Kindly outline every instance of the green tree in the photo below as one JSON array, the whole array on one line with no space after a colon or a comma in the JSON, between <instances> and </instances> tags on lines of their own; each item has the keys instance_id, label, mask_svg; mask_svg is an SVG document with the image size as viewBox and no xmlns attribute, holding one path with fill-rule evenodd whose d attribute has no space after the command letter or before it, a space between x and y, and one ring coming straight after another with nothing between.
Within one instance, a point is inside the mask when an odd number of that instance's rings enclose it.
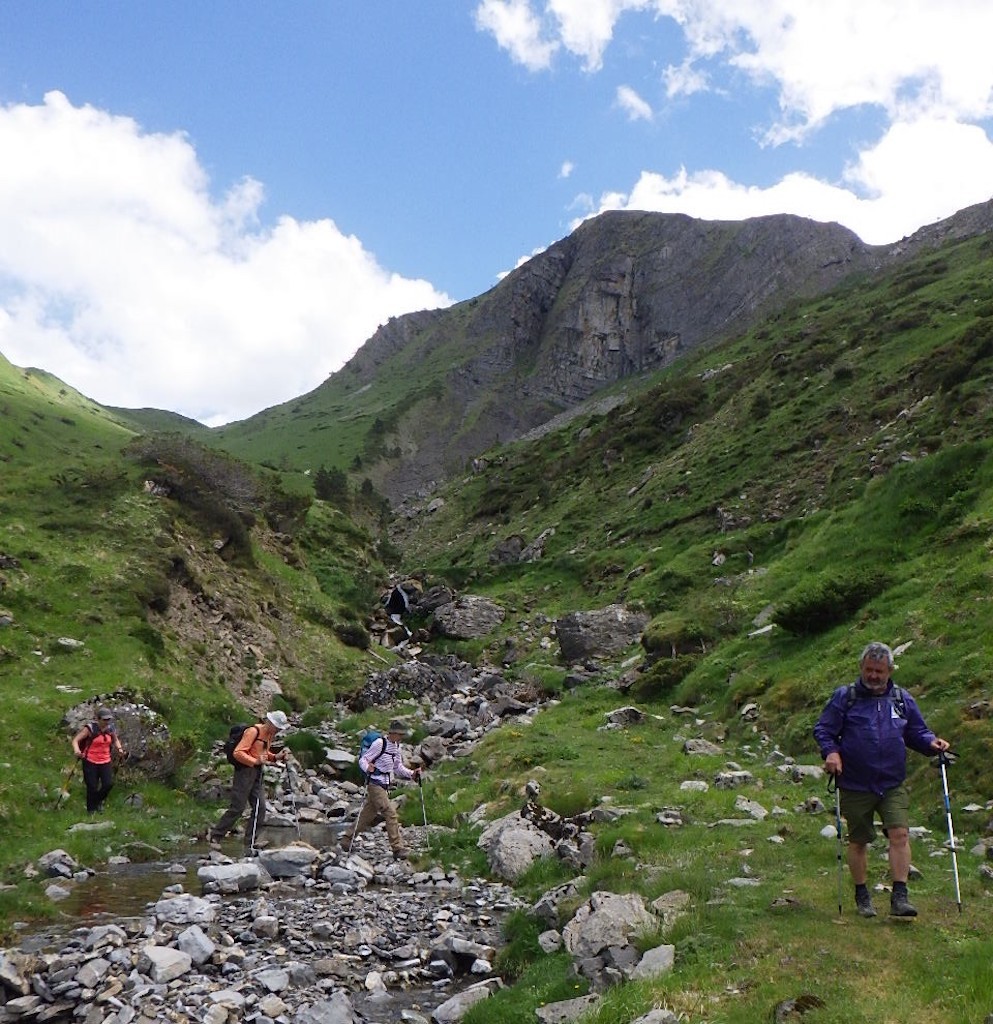
<instances>
[{"instance_id":1,"label":"green tree","mask_svg":"<svg viewBox=\"0 0 993 1024\"><path fill-rule=\"evenodd\" d=\"M329 470L322 465L315 475L314 480L314 486L315 494L318 499L326 501L340 508L347 508L349 501L349 488L347 475L341 468L333 467Z\"/></svg>"}]
</instances>

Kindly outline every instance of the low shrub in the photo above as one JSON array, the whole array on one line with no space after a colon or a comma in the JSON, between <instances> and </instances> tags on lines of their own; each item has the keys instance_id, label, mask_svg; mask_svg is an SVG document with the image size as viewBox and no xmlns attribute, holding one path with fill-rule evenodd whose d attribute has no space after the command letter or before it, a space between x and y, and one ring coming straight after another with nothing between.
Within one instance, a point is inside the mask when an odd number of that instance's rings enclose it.
<instances>
[{"instance_id":1,"label":"low shrub","mask_svg":"<svg viewBox=\"0 0 993 1024\"><path fill-rule=\"evenodd\" d=\"M813 636L847 620L851 615L886 589L890 581L882 572L866 569L852 572L823 573L803 582L777 612L775 618L776 623L793 634Z\"/></svg>"},{"instance_id":2,"label":"low shrub","mask_svg":"<svg viewBox=\"0 0 993 1024\"><path fill-rule=\"evenodd\" d=\"M334 632L345 645L362 650L368 649L371 642L370 635L363 625L357 622L339 622L334 625Z\"/></svg>"}]
</instances>

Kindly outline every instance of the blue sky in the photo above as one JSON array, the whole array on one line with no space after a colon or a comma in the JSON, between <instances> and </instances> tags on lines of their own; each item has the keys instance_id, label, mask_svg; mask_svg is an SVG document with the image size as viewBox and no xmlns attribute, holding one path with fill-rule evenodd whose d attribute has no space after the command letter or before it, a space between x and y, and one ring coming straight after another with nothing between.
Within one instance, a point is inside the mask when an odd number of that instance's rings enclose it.
<instances>
[{"instance_id":1,"label":"blue sky","mask_svg":"<svg viewBox=\"0 0 993 1024\"><path fill-rule=\"evenodd\" d=\"M845 224L868 242L882 244L993 195L993 5L986 0L456 0L423 3L338 0L300 2L22 0L0 4L0 353L19 366L42 366L106 405L165 407L216 425L293 398L317 386L391 316L479 295L526 257L569 233L583 218L607 209L650 209L725 220L783 211Z\"/></svg>"}]
</instances>

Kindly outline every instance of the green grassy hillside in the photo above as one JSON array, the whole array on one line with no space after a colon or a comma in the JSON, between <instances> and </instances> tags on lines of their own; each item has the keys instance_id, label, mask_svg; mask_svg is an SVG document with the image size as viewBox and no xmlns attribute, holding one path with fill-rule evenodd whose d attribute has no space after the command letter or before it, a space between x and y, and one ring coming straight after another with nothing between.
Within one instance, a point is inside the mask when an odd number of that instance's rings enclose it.
<instances>
[{"instance_id":1,"label":"green grassy hillside","mask_svg":"<svg viewBox=\"0 0 993 1024\"><path fill-rule=\"evenodd\" d=\"M519 608L538 607L546 615L622 601L653 615L634 694L661 702L710 703L733 722L735 707L756 700L766 729L790 752L809 751L808 725L829 691L850 676L858 649L873 637L908 646L901 660L902 680L922 691L938 727L955 737L976 788L990 789L990 722L969 709L989 697L993 650L989 628L993 530L993 240L983 236L953 245L878 281L858 283L773 320L727 346L695 355L641 386L628 388L628 402L605 416L581 418L539 440L492 452L486 468L443 491L444 507L415 521L401 543L407 570L421 569ZM552 529L539 562L498 566L489 557L496 543L515 533L530 541ZM535 648L531 660L549 662L549 655ZM498 658L502 636L489 649Z\"/></svg>"},{"instance_id":2,"label":"green grassy hillside","mask_svg":"<svg viewBox=\"0 0 993 1024\"><path fill-rule=\"evenodd\" d=\"M80 813L78 772L71 801L55 809L71 758L63 714L76 704L108 693L146 704L162 717L171 732L163 760L176 766L169 776L153 782L134 772L126 784L144 795L145 810L127 814L127 835L159 846L167 837L193 833L216 809L199 805L185 787L213 743L260 706L259 687L264 679L277 679L282 691L276 705L301 711L357 686L372 660L361 647L363 623L385 575L374 536L325 503L285 493L277 480L180 435L136 435L112 415L47 374L15 367L0 358L0 720L9 745L0 777L0 877L6 884L23 881L18 864L60 845L89 861L106 855L99 834L65 835ZM24 914L24 892L0 892L0 934L9 923L11 907Z\"/></svg>"},{"instance_id":3,"label":"green grassy hillside","mask_svg":"<svg viewBox=\"0 0 993 1024\"><path fill-rule=\"evenodd\" d=\"M674 1008L695 1024L739 1024L768 1018L776 1002L809 991L826 1004L804 1015L807 1023L974 1021L993 1010L986 911L991 890L971 849L989 829L989 810L962 817L966 804L984 807L993 790L990 702L993 521L993 238L963 240L781 314L742 336L614 391L626 401L605 413L589 412L538 439L488 451L477 472L449 484L426 509L392 524L393 568L492 597L509 611L504 627L482 641L434 643L560 699L531 721L490 732L472 756L441 765L425 788L431 822L452 827L432 845L432 858L482 869L466 814L485 803L492 816L520 805L525 781L539 777L544 801L563 815L609 798L633 813L597 829L597 857L585 885L655 896L678 887L692 894L693 912L666 937L677 946L677 971L668 979L614 989L591 1021L624 1024L654 1006ZM258 474L179 435L136 437L117 419L48 377L0 363L0 549L18 565L1 571L0 605L13 621L0 629L3 722L11 754L0 782L0 820L11 839L3 850L2 924L44 908L21 870L24 860L58 844L93 860L107 850L106 839L66 835L70 811L49 809L67 759L60 713L83 697L124 687L166 715L191 773L204 747L252 700L262 666L225 657L208 629L176 614L177 595L195 588L212 609L274 632L265 667L278 667L286 705L320 718L327 698L355 684L370 666L367 654L339 642L359 624L385 572L383 544L343 513L302 493L309 479L272 469ZM916 695L927 718L961 755L951 774L962 852L963 913L954 906L936 775L923 758L913 758L914 821L932 831L914 846L924 877L912 887L925 916L910 927L854 920L845 879L845 916L837 918L835 846L818 835L830 817L797 811L824 783L793 783L777 770L786 755L817 761L809 730L832 688L855 677L858 651L875 638L900 648L896 680ZM591 684L567 691L551 623L564 612L621 603L650 613L643 644L590 670L626 692ZM566 956L540 953L535 921L515 914L500 969L515 986L470 1012L466 1024L531 1018L536 1004L579 993ZM279 452L266 431L328 437L322 464L360 466L371 423L395 423L398 386L384 379L352 423L344 395L317 420L295 422L292 405L253 420L255 461ZM149 812L114 812L126 836L162 844L214 814L185 796L183 771L165 784L139 784ZM787 816L755 833L715 826L735 813L733 792L684 793L682 779L711 779L731 759L756 772L752 796ZM545 541L543 557L531 563L499 563L493 550L512 535ZM603 713L627 701L647 712L643 728L602 732ZM571 874L559 862L544 862L519 881L530 898ZM725 754L693 763L680 752L683 739L697 734L722 740ZM654 816L680 806L686 827L662 829ZM83 650L65 653L60 635L84 640ZM743 875L759 882L738 890L727 880ZM885 878L874 853L873 879Z\"/></svg>"}]
</instances>

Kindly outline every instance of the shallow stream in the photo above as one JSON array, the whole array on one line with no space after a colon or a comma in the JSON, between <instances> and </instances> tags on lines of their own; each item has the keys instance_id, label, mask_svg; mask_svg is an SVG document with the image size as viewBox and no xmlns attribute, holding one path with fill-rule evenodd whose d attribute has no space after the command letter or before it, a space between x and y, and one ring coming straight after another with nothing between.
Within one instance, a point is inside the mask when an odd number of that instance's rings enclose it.
<instances>
[{"instance_id":1,"label":"shallow stream","mask_svg":"<svg viewBox=\"0 0 993 1024\"><path fill-rule=\"evenodd\" d=\"M200 894L197 867L211 851L207 841L192 842L165 858L144 862L104 865L88 879L71 885L70 894L58 903L58 918L32 923L19 932L18 944L25 949L40 950L81 925L91 926L146 916L149 904L157 902L168 887L179 884L188 892ZM268 827L259 830L258 838L274 848L287 845L298 838L318 848L325 848L337 842L337 830L325 824L301 824L298 835L296 828ZM231 835L221 845L221 852L235 860L244 856L243 837Z\"/></svg>"}]
</instances>

